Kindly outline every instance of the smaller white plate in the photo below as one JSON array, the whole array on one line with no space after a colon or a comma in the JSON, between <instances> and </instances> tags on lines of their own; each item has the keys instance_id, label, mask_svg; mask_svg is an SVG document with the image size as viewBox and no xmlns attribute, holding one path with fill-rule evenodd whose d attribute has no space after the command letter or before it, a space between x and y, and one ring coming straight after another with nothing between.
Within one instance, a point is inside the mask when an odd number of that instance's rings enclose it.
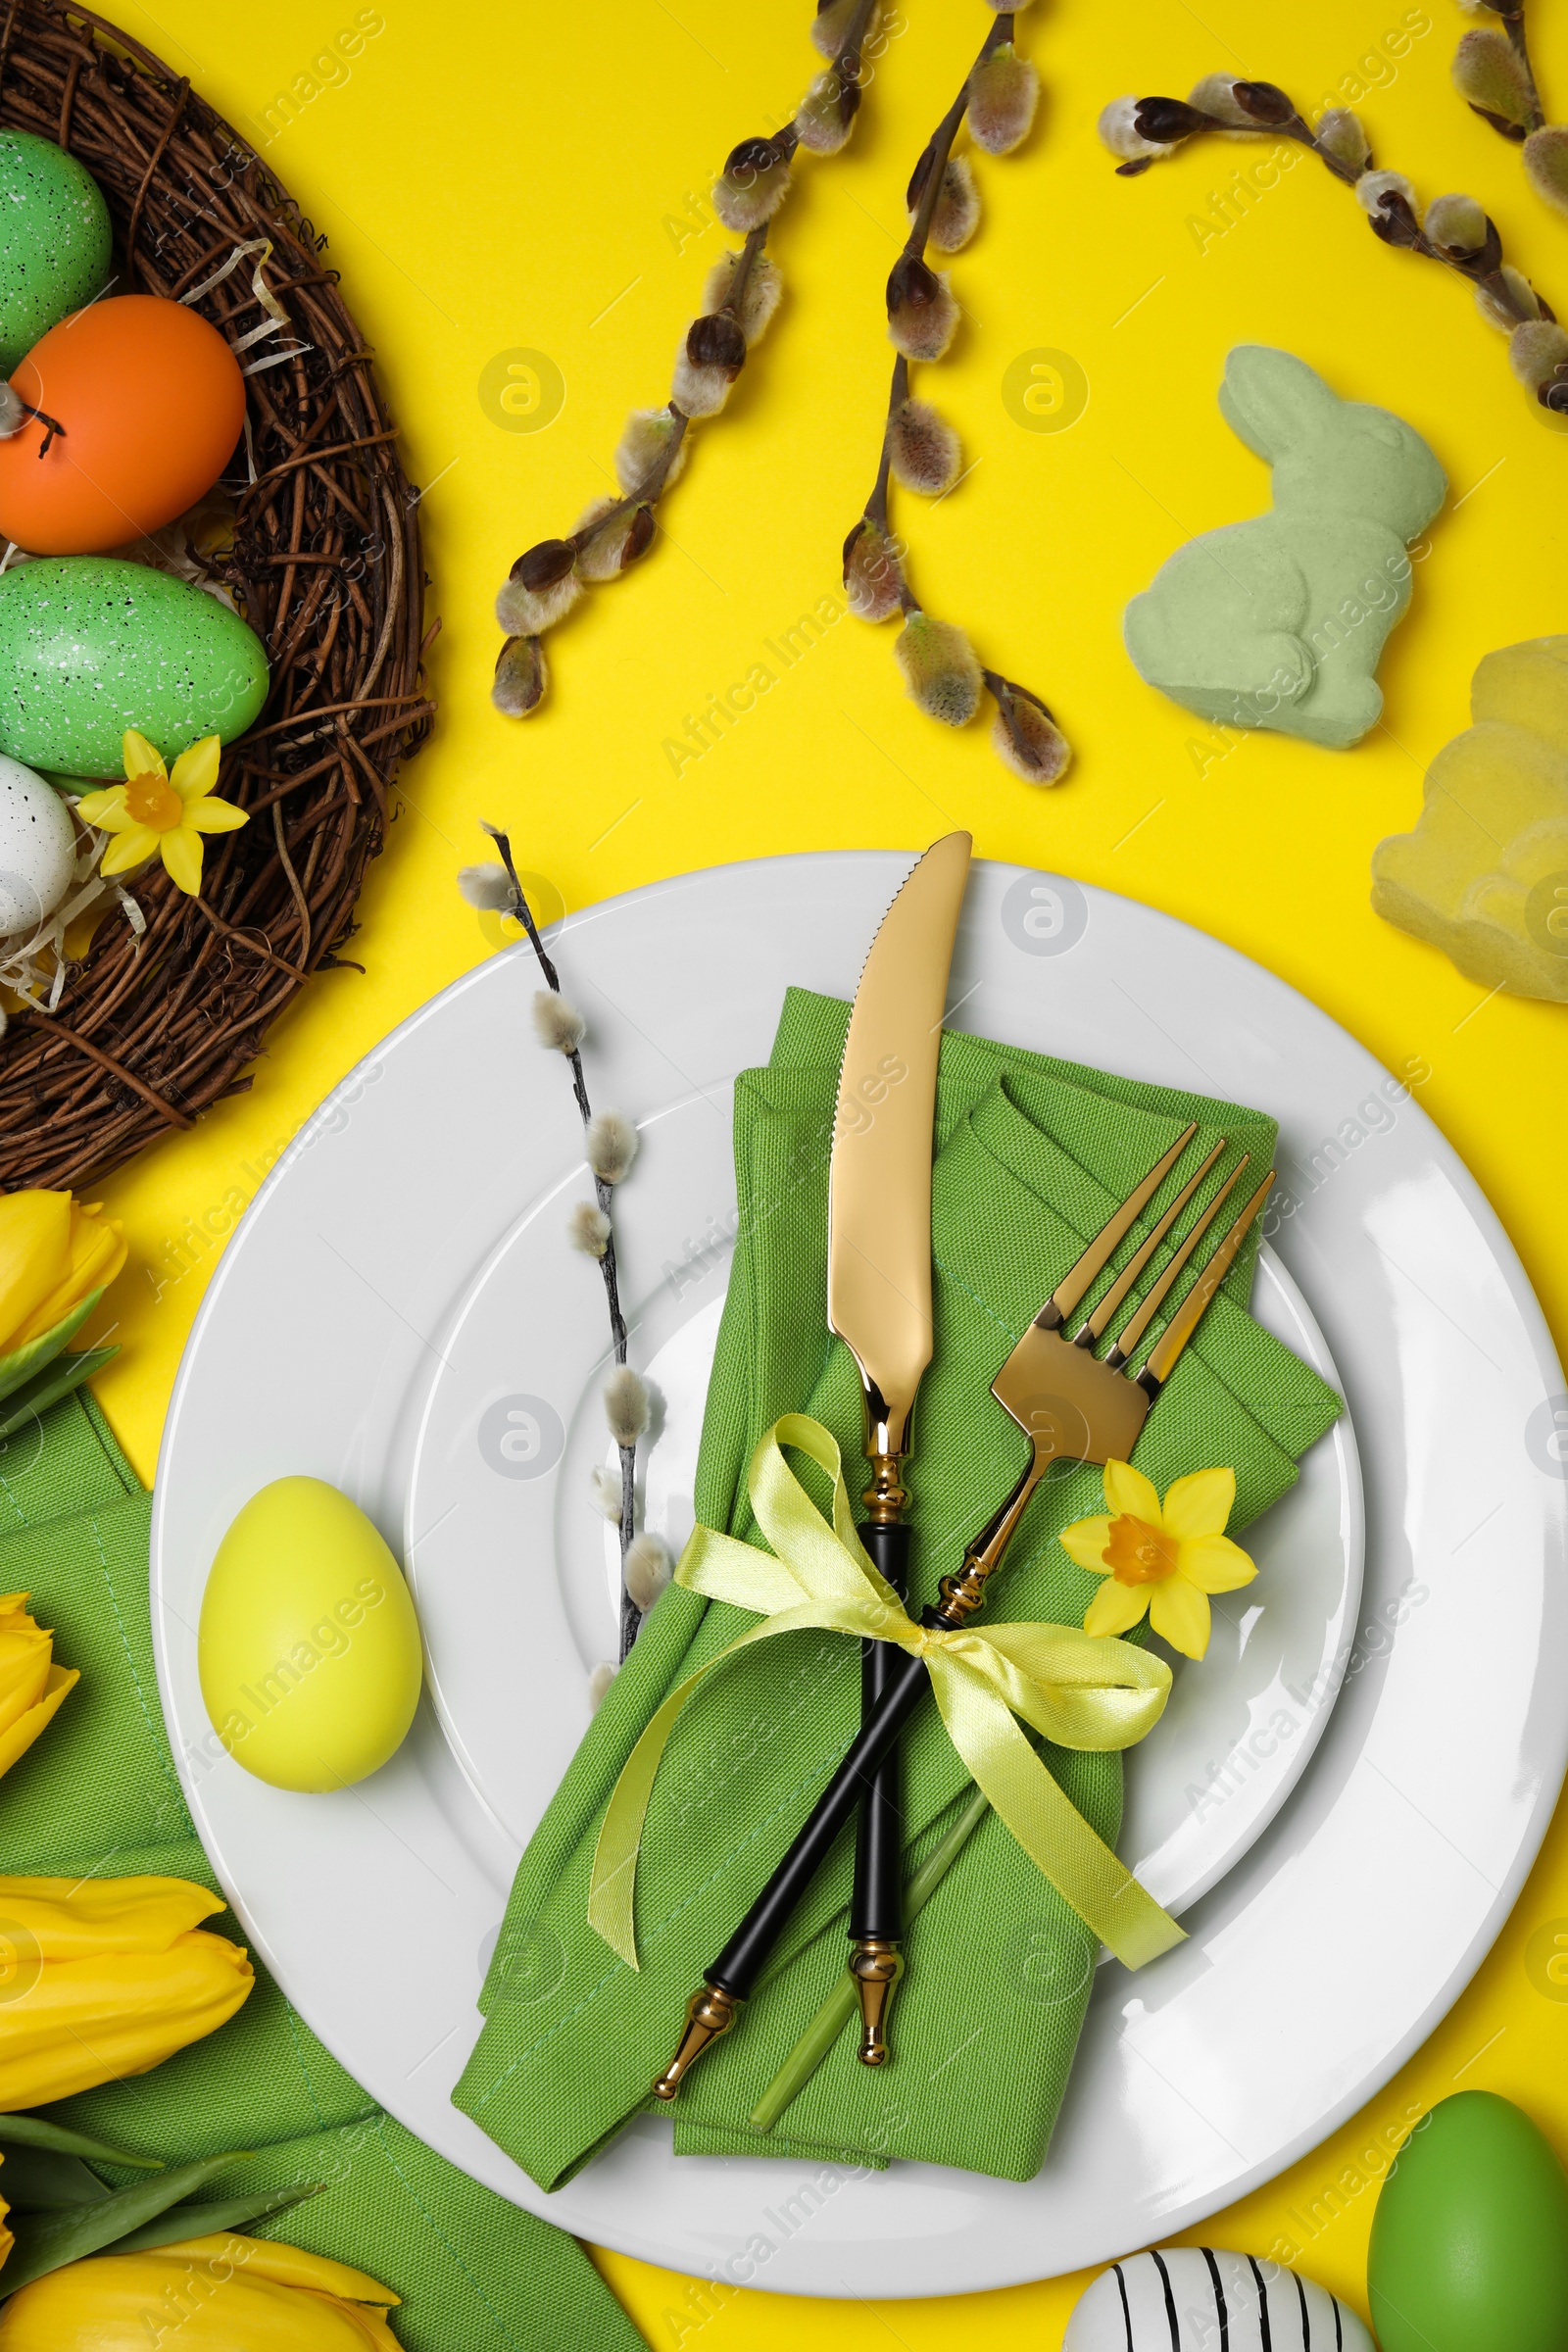
<instances>
[{"instance_id":1,"label":"smaller white plate","mask_svg":"<svg viewBox=\"0 0 1568 2352\"><path fill-rule=\"evenodd\" d=\"M571 1200L591 1196L576 1174L530 1204L489 1257L439 1342L410 1472L405 1544L427 1650L429 1689L451 1746L484 1807L519 1845L527 1839L583 1733L587 1669L615 1650L618 1547L588 1492L592 1465L619 1466L603 1427L603 1315L592 1313L598 1272L563 1246L562 1224ZM1361 1588L1363 1535L1359 1469L1348 1415L1305 1457L1299 1482L1247 1540L1260 1570L1256 1585L1214 1602L1214 1637L1200 1672L1171 1652L1176 1687L1159 1726L1127 1759L1127 1810L1117 1850L1157 1901L1179 1913L1223 1878L1285 1802L1323 1730L1348 1652ZM715 1089L668 1106L648 1125L636 1179L616 1207L625 1265L661 1273L656 1286L625 1301L634 1354L660 1400L653 1443L643 1448L644 1523L679 1553L692 1529L697 1450L734 1228L726 1087L723 1121L713 1118ZM1251 1306L1260 1320L1336 1387L1336 1367L1301 1293L1265 1244ZM526 1656L529 1704L519 1722L516 1661ZM693 1206L727 1198L710 1227ZM976 1496L976 1525L998 1497Z\"/></svg>"}]
</instances>

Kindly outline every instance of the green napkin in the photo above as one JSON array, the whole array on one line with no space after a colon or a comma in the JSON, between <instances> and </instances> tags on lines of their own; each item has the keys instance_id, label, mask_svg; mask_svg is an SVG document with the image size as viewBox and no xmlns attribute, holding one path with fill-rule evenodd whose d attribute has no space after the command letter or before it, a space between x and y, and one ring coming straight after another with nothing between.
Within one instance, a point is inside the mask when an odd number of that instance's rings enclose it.
<instances>
[{"instance_id":1,"label":"green napkin","mask_svg":"<svg viewBox=\"0 0 1568 2352\"><path fill-rule=\"evenodd\" d=\"M637 2112L678 2036L687 1998L776 1862L856 1729L859 1684L855 1644L829 1633L780 1636L730 1660L689 1703L666 1748L650 1811L636 1888L640 1974L619 1962L586 1925L589 1867L603 1805L633 1741L665 1692L756 1619L672 1586L647 1623L523 1857L481 2003L487 2022L454 2098L545 2186L558 2185ZM1094 1974L1095 1939L989 1814L908 1935L908 1974L893 2013L894 2062L874 2072L858 2064L850 2032L766 2136L746 2124L757 2099L843 1969L852 1838L847 1832L736 2029L701 2060L672 2111L678 2151L807 2155L877 2164L905 2155L1022 2180L1039 2170L1059 2105ZM1205 1145L1231 1139L1209 1187L1252 1153L1235 1200L1267 1169L1276 1130L1259 1114L950 1033L941 1046L933 1190L935 1356L920 1393L910 1466L913 1603L923 1603L1023 1466L1028 1442L988 1394L996 1370L1086 1240L1191 1118ZM849 1006L792 990L766 1069L744 1073L736 1085L737 1250L705 1417L695 1508L701 1521L756 1541L744 1485L752 1447L781 1412L805 1408L834 1431L855 1478L861 1441L859 1385L851 1356L825 1330L826 1158ZM1233 1530L1253 1519L1295 1483L1297 1459L1339 1413L1339 1398L1246 1312L1255 1241L1235 1266L1141 1435L1136 1459L1159 1488L1199 1466L1232 1465L1239 1481ZM1099 1581L1074 1566L1054 1539L1060 1527L1101 1507L1101 1472L1079 1464L1041 1488L993 1591L989 1616L1078 1624ZM972 1790L933 1705L923 1704L903 1742L909 1864L934 1845ZM1100 1836L1113 1842L1121 1820L1121 1758L1042 1748L1046 1763Z\"/></svg>"},{"instance_id":2,"label":"green napkin","mask_svg":"<svg viewBox=\"0 0 1568 2352\"><path fill-rule=\"evenodd\" d=\"M56 2120L135 2150L175 2160L246 2146L258 2160L218 2177L201 2194L212 2198L299 2182L327 2181L330 2189L258 2231L365 2268L403 2297L392 2327L406 2352L634 2352L642 2338L574 2240L466 2177L385 2115L334 2061L259 1965L255 1989L232 2022L146 2075L103 2086L47 2110ZM0 1853L7 1874L119 1877L152 1872L217 1886L185 1807L163 1724L148 1627L149 1502L93 1401L81 1391L55 1407L0 1456L0 1591L29 1590L38 1622L55 1628L55 1657L83 1676L38 1742L0 1783ZM243 1943L238 1923L220 1914L207 1924Z\"/></svg>"}]
</instances>

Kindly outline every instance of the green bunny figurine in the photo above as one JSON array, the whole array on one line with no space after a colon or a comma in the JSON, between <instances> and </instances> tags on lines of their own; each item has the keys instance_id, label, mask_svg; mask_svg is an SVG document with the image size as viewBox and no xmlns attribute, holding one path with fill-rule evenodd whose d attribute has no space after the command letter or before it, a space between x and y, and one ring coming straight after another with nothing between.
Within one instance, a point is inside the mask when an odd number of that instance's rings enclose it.
<instances>
[{"instance_id":1,"label":"green bunny figurine","mask_svg":"<svg viewBox=\"0 0 1568 2352\"><path fill-rule=\"evenodd\" d=\"M1384 702L1374 674L1386 638L1409 603L1411 566L1407 546L1436 514L1446 492L1446 476L1428 445L1407 423L1382 408L1343 400L1301 359L1267 346L1242 345L1230 352L1219 395L1220 410L1245 445L1273 465L1273 511L1212 530L1181 547L1127 608L1124 638L1140 675L1177 703L1208 718L1242 728L1272 727L1335 749L1353 745L1375 724Z\"/></svg>"}]
</instances>

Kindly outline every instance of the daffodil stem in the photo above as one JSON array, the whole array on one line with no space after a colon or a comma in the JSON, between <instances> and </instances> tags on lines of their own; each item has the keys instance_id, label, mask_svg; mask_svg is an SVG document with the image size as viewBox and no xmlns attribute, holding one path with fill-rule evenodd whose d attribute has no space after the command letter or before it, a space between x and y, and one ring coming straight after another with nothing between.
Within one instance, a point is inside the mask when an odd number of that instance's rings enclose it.
<instances>
[{"instance_id":1,"label":"daffodil stem","mask_svg":"<svg viewBox=\"0 0 1568 2352\"><path fill-rule=\"evenodd\" d=\"M620 1366L628 1361L628 1334L620 1303L612 1203L612 1187L595 1172L597 1205L611 1227L600 1263L607 1300L613 1361ZM559 997L562 993L558 969L545 947L515 867L508 834L488 826L507 873L516 918L522 923L549 990ZM620 1482L619 1544L622 1562L635 1534L635 1446L619 1447ZM593 1116L580 1051L574 1047L567 1056L571 1070L574 1097L585 1134ZM623 1661L635 1640L642 1617L622 1583L618 1653Z\"/></svg>"},{"instance_id":2,"label":"daffodil stem","mask_svg":"<svg viewBox=\"0 0 1568 2352\"><path fill-rule=\"evenodd\" d=\"M859 2012L858 1985L846 1969L762 2093L747 2122L758 2132L769 2132L828 2055L849 2020ZM991 1806L985 1796L977 1789L956 1821L908 1881L905 1890L903 1915L905 1931L936 1890Z\"/></svg>"}]
</instances>

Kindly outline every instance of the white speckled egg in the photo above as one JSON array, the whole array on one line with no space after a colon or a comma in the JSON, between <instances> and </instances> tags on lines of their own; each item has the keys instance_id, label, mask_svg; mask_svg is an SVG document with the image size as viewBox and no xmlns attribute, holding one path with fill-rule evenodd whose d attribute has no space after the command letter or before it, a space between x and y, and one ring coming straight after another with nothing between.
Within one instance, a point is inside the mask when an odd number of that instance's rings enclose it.
<instances>
[{"instance_id":1,"label":"white speckled egg","mask_svg":"<svg viewBox=\"0 0 1568 2352\"><path fill-rule=\"evenodd\" d=\"M0 937L30 931L63 902L74 880L76 844L72 816L65 801L40 775L12 758L0 754Z\"/></svg>"},{"instance_id":2,"label":"white speckled egg","mask_svg":"<svg viewBox=\"0 0 1568 2352\"><path fill-rule=\"evenodd\" d=\"M1224 2250L1165 2247L1127 2258L1102 2274L1084 2293L1069 2320L1062 2352L1374 2352L1373 2341L1362 2322L1324 2288L1270 2260Z\"/></svg>"}]
</instances>

